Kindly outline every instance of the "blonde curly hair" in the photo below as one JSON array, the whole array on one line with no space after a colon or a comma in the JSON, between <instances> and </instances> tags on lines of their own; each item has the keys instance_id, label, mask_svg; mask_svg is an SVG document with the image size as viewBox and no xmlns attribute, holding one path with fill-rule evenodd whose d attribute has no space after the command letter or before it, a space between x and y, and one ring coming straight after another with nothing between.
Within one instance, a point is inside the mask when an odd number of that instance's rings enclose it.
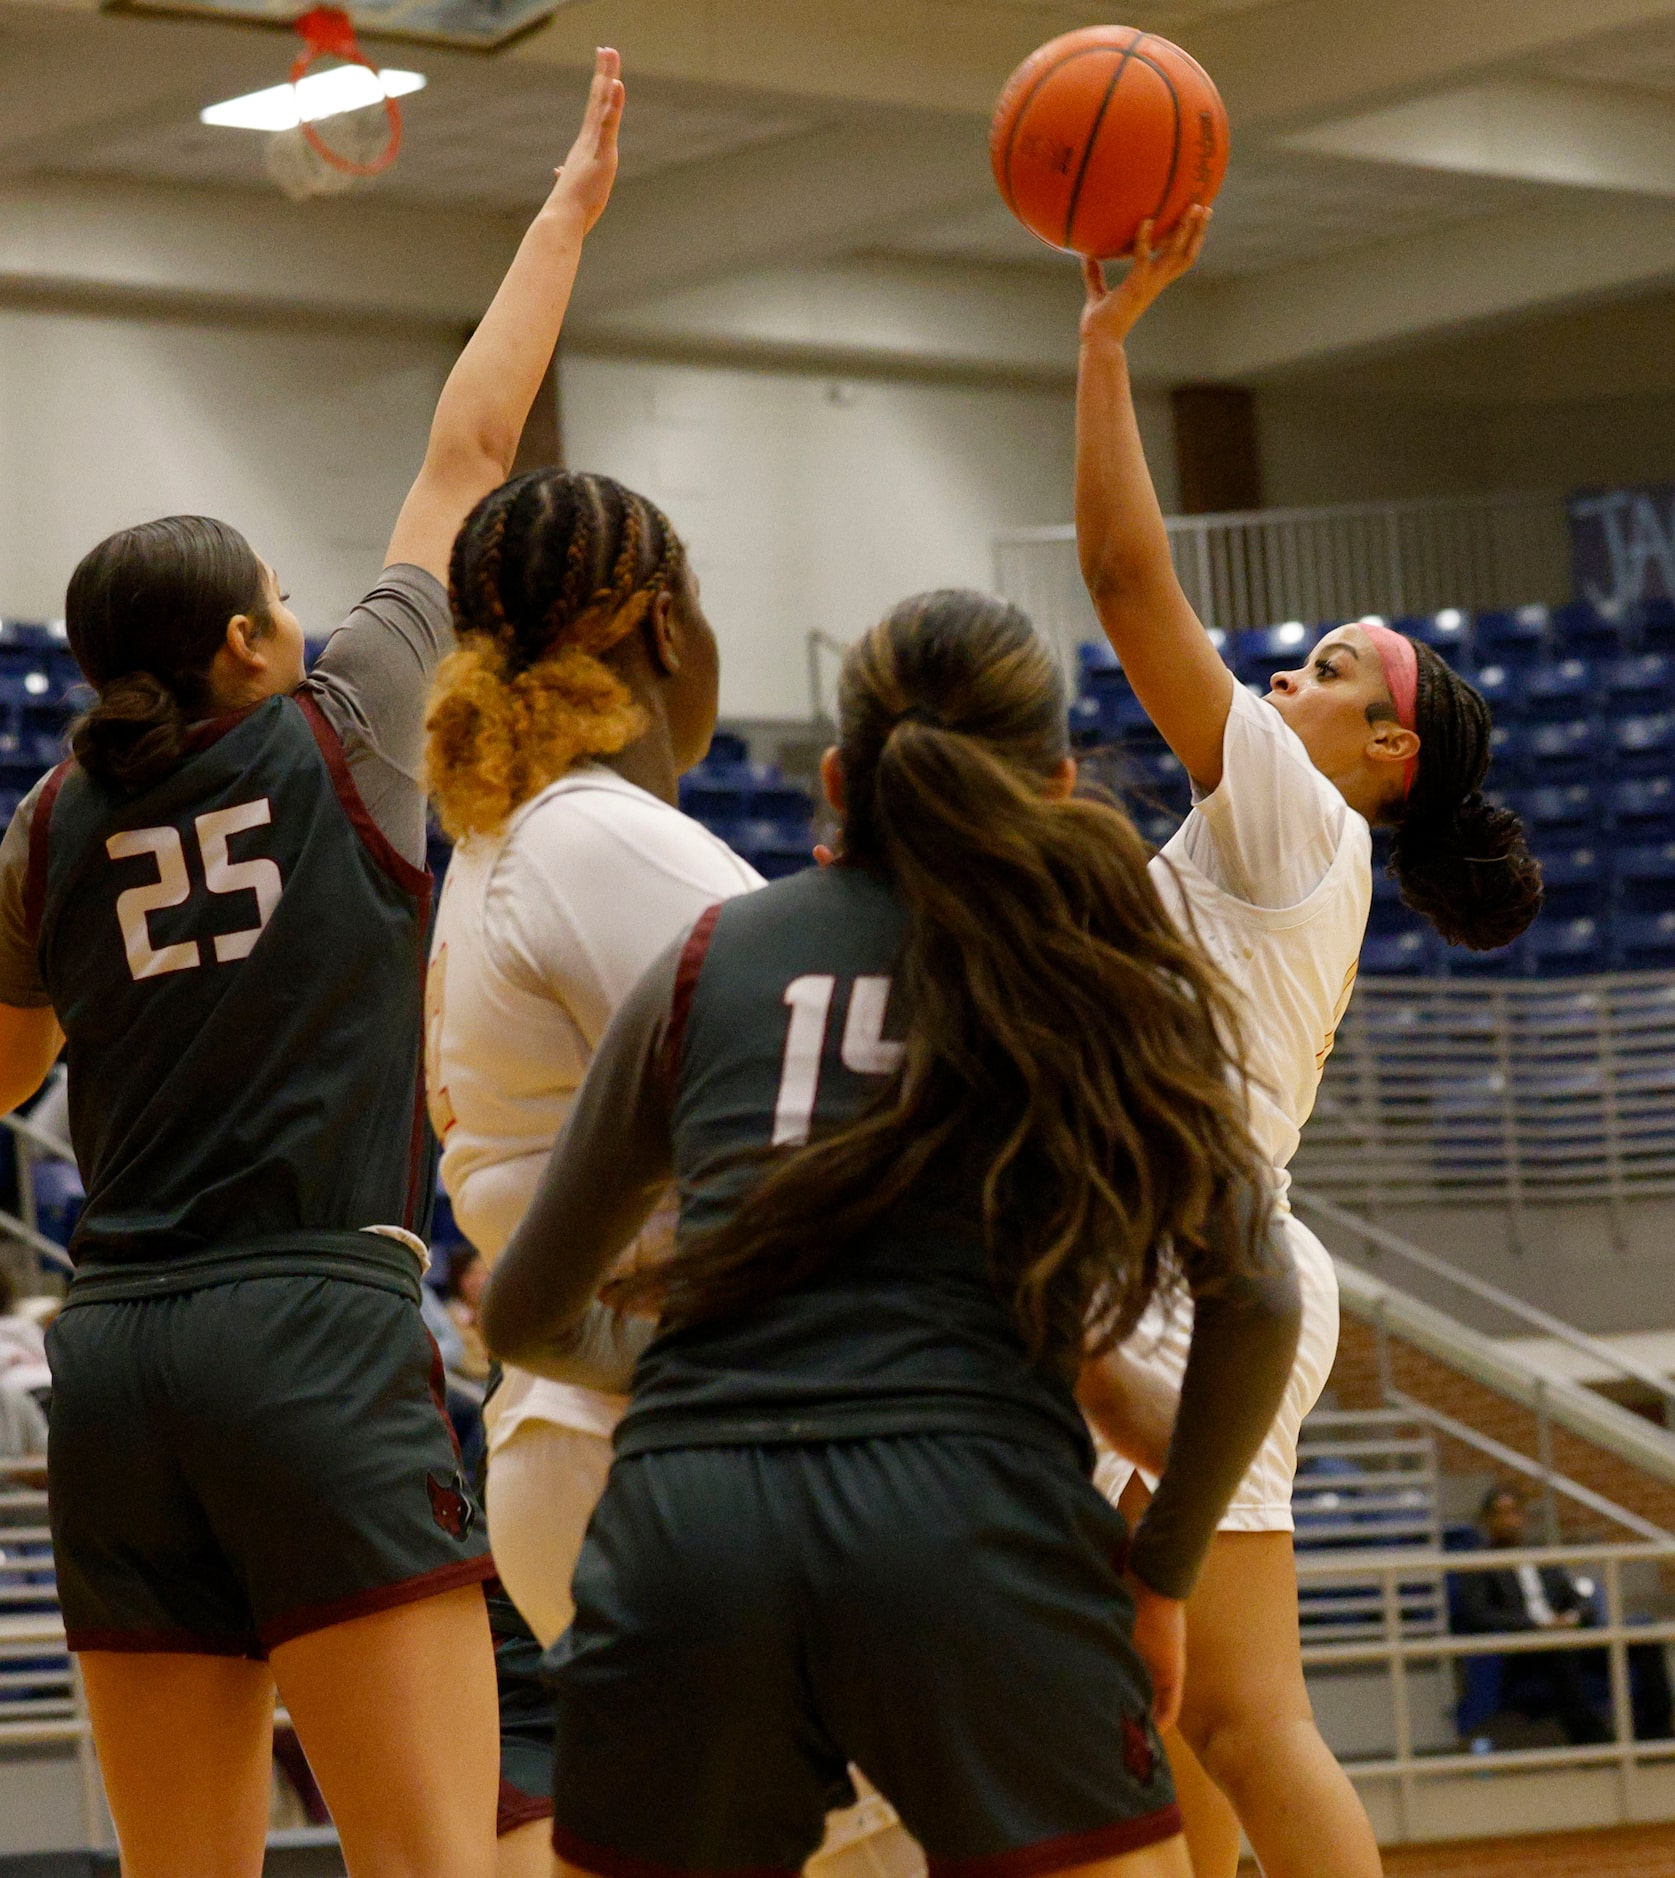
<instances>
[{"instance_id":1,"label":"blonde curly hair","mask_svg":"<svg viewBox=\"0 0 1675 1878\"><path fill-rule=\"evenodd\" d=\"M512 480L484 499L468 518L454 544L449 588L460 645L438 670L426 718L426 781L445 832L454 840L500 831L516 808L584 760L613 755L645 732L649 719L602 656L644 621L657 594L678 591L685 578L684 550L661 510L608 477L544 469Z\"/></svg>"}]
</instances>

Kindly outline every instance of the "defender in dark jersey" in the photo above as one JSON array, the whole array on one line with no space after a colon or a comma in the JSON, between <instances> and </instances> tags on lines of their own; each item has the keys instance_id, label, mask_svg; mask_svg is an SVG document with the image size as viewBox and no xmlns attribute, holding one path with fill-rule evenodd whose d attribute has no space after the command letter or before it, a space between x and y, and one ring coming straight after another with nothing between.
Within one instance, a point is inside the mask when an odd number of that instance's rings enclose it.
<instances>
[{"instance_id":1,"label":"defender in dark jersey","mask_svg":"<svg viewBox=\"0 0 1675 1878\"><path fill-rule=\"evenodd\" d=\"M1114 808L1074 798L1057 662L1015 608L952 592L907 603L848 655L827 791L844 819L844 860L710 910L618 1008L532 1206L497 1267L484 1310L490 1345L525 1366L631 1392L612 1473L574 1576L575 1622L550 1655L557 1693L555 1847L569 1866L611 1878L719 1871L793 1871L810 1855L851 1762L892 1802L939 1874L984 1878L1097 1864L1130 1878L1188 1871L1153 1707L1168 1720L1180 1685L1180 1606L1220 1514L1278 1404L1297 1335L1295 1275L1267 1238L1267 1191L1223 1038L1237 1036L1214 972L1178 937L1145 873L1146 848ZM1074 1391L1084 1361L1121 1338L1161 1284L1193 1292L1196 1327L1171 1463L1134 1538L1090 1483L1091 1447ZM671 1262L615 1281L613 1301L659 1322L592 1303L596 1286L672 1177L681 1195L680 1236Z\"/></svg>"},{"instance_id":2,"label":"defender in dark jersey","mask_svg":"<svg viewBox=\"0 0 1675 1878\"><path fill-rule=\"evenodd\" d=\"M259 1873L263 1860L276 1684L335 1817L351 1872L486 1878L493 1871L497 1768L493 1659L481 1585L493 1568L440 1400L440 1363L417 1310L433 1169L421 1098L422 984L430 908L419 757L427 682L453 637L443 577L459 521L510 469L525 418L545 376L583 243L613 181L622 93L614 54L601 54L581 136L440 399L424 465L398 519L383 576L303 681L303 635L266 567L225 523L179 516L114 535L84 558L68 588L68 636L98 700L73 731L74 755L25 801L0 848L0 1105L25 1099L67 1038L71 1132L89 1195L73 1243L77 1272L52 1335L51 1512L65 1623L85 1679L102 1772L130 1878Z\"/></svg>"}]
</instances>

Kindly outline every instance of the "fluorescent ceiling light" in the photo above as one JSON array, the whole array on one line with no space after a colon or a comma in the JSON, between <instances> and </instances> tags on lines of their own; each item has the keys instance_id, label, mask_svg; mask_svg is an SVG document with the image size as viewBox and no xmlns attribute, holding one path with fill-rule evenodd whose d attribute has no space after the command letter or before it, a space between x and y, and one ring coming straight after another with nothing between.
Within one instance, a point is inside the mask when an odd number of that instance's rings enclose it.
<instances>
[{"instance_id":1,"label":"fluorescent ceiling light","mask_svg":"<svg viewBox=\"0 0 1675 1878\"><path fill-rule=\"evenodd\" d=\"M292 130L302 122L315 122L424 89L427 79L417 72L386 69L375 74L369 68L351 63L305 75L297 85L282 84L209 106L200 112L200 120L207 125L271 132Z\"/></svg>"}]
</instances>

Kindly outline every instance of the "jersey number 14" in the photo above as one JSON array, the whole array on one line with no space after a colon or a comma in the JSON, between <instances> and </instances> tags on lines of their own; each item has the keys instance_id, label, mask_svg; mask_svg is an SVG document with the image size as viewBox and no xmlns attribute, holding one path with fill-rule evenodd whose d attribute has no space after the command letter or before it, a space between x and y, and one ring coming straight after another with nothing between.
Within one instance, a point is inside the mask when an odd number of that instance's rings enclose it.
<instances>
[{"instance_id":1,"label":"jersey number 14","mask_svg":"<svg viewBox=\"0 0 1675 1878\"><path fill-rule=\"evenodd\" d=\"M772 1135L772 1146L802 1145L809 1139L816 1102L828 1023L838 981L832 974L809 974L793 980L782 997L790 1012ZM862 975L853 980L840 1049L840 1062L853 1074L876 1076L893 1074L903 1057L905 1045L881 1036L892 982L888 976Z\"/></svg>"},{"instance_id":2,"label":"jersey number 14","mask_svg":"<svg viewBox=\"0 0 1675 1878\"><path fill-rule=\"evenodd\" d=\"M115 908L129 968L135 981L199 967L204 963L199 941L190 940L154 947L148 924L148 914L186 904L192 891L182 836L177 828L167 825L119 832L107 838L107 853L115 862L141 856L153 856L159 876L155 881L129 888L118 895ZM271 823L271 802L264 798L197 816L194 825L205 887L213 895L255 894L257 924L212 938L215 961L226 964L249 956L282 896L283 882L277 862L265 857L236 861L229 856L229 837Z\"/></svg>"}]
</instances>

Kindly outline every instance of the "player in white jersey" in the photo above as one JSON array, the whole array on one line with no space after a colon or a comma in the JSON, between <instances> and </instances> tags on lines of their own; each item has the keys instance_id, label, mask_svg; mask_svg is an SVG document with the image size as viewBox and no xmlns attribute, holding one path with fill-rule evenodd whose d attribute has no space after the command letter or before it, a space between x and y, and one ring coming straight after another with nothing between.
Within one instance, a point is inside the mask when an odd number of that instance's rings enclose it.
<instances>
[{"instance_id":1,"label":"player in white jersey","mask_svg":"<svg viewBox=\"0 0 1675 1878\"><path fill-rule=\"evenodd\" d=\"M1099 264L1089 262L1079 375L1076 518L1083 573L1099 617L1137 696L1193 780L1193 811L1152 865L1160 886L1238 991L1253 1129L1274 1160L1280 1192L1353 985L1370 899L1371 825L1393 828L1392 867L1406 900L1452 942L1483 950L1510 942L1540 907L1540 878L1516 817L1483 801L1491 716L1482 698L1429 650L1369 619L1328 633L1301 670L1278 675L1264 700L1237 685L1179 586L1134 415L1123 341L1147 305L1196 260L1210 214L1194 209L1155 256L1145 227L1126 278L1109 290ZM1285 1228L1304 1292L1304 1322L1288 1394L1268 1439L1230 1505L1188 1608L1189 1667L1179 1731L1169 1742L1197 1878L1232 1878L1242 1825L1268 1878L1369 1878L1380 1870L1377 1846L1355 1791L1315 1729L1301 1668L1290 1502L1299 1425L1327 1381L1337 1344L1337 1289L1330 1257L1289 1212ZM1132 1511L1162 1468L1190 1331L1190 1315L1152 1313L1083 1400L1141 1474L1111 1455L1103 1482Z\"/></svg>"},{"instance_id":2,"label":"player in white jersey","mask_svg":"<svg viewBox=\"0 0 1675 1878\"><path fill-rule=\"evenodd\" d=\"M709 906L762 883L755 871L677 806L677 777L704 755L715 729L718 651L677 536L656 507L606 477L544 469L509 481L474 510L455 544L450 583L460 649L440 671L428 718L427 776L445 827L457 842L438 910L427 993L427 1090L455 1220L491 1267L516 1228L614 1007L671 940ZM573 1564L610 1465L621 1400L509 1370L487 1404L489 1530L500 1582L544 1648L569 1625ZM501 1877L550 1871L551 1705L534 1677L535 1648L491 1596L502 1697Z\"/></svg>"}]
</instances>

